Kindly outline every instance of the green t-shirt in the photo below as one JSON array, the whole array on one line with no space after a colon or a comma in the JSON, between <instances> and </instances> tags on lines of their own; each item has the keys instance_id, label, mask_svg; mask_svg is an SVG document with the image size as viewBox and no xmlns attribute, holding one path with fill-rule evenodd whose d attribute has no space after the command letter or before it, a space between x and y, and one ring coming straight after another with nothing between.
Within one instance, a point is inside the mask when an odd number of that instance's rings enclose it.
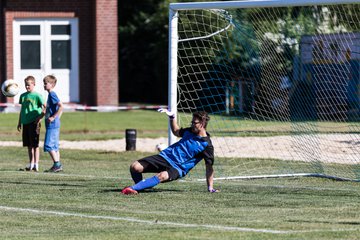
<instances>
[{"instance_id":1,"label":"green t-shirt","mask_svg":"<svg viewBox=\"0 0 360 240\"><path fill-rule=\"evenodd\" d=\"M42 108L44 104L44 101L43 96L36 92L26 92L22 94L21 94L19 102L21 105L21 124L28 124L35 121L41 114L42 112Z\"/></svg>"}]
</instances>

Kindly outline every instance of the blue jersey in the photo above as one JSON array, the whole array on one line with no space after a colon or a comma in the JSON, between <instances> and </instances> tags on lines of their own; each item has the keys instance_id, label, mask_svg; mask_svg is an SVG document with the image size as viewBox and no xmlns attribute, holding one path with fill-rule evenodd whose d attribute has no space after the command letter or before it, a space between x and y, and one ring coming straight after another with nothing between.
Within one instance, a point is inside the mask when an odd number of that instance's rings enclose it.
<instances>
[{"instance_id":1,"label":"blue jersey","mask_svg":"<svg viewBox=\"0 0 360 240\"><path fill-rule=\"evenodd\" d=\"M182 139L160 152L160 156L164 158L173 167L179 172L180 177L184 177L197 163L203 159L208 163L212 165L214 160L213 147L210 139L210 135L207 133L208 137L201 137L191 132L190 128L180 129L180 135Z\"/></svg>"},{"instance_id":2,"label":"blue jersey","mask_svg":"<svg viewBox=\"0 0 360 240\"><path fill-rule=\"evenodd\" d=\"M46 110L45 119L46 128L48 129L53 128L59 128L60 126L60 120L59 116L56 116L55 120L53 122L49 123L47 119L52 116L58 111L59 107L58 105L60 101L57 95L54 91L50 91L48 95Z\"/></svg>"}]
</instances>

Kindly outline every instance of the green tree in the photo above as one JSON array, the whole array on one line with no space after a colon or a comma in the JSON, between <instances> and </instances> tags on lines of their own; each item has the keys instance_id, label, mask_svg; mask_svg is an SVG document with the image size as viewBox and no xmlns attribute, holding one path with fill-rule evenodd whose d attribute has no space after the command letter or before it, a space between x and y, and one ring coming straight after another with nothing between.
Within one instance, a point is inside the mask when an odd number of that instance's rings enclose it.
<instances>
[{"instance_id":1,"label":"green tree","mask_svg":"<svg viewBox=\"0 0 360 240\"><path fill-rule=\"evenodd\" d=\"M274 70L291 75L294 57L299 55L299 46L302 36L323 33L320 24L331 32L335 32L345 28L349 31L359 31L360 26L350 19L358 19L360 12L359 5L348 5L344 11L339 11L336 5L327 7L330 21L326 22L324 11L324 7L303 7L243 9L232 13L235 25L239 28L241 36L235 34L228 39L238 39L241 44L225 43L228 54L228 62L236 62L240 68L250 68L261 63L264 69ZM119 58L120 63L119 72L120 80L119 89L121 102L128 102L167 103L168 53L168 14L170 2L186 2L173 0L123 0L118 2L119 8ZM266 37L266 33L272 33L273 38Z\"/></svg>"},{"instance_id":2,"label":"green tree","mask_svg":"<svg viewBox=\"0 0 360 240\"><path fill-rule=\"evenodd\" d=\"M168 78L168 15L170 2L188 2L192 0L183 0L179 1L175 0L118 0L118 7L119 35L119 86L120 102L141 102L163 104L167 104Z\"/></svg>"},{"instance_id":3,"label":"green tree","mask_svg":"<svg viewBox=\"0 0 360 240\"><path fill-rule=\"evenodd\" d=\"M167 103L167 50L168 22L168 5L169 1L159 0L123 0L119 2L119 60L120 64L119 71L120 81L119 85L120 99L121 102Z\"/></svg>"}]
</instances>

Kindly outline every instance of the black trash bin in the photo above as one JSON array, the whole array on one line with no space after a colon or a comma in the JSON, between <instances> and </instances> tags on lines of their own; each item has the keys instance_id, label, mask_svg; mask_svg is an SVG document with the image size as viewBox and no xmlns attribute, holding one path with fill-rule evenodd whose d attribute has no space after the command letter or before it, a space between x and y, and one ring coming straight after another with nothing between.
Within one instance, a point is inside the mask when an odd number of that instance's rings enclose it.
<instances>
[{"instance_id":1,"label":"black trash bin","mask_svg":"<svg viewBox=\"0 0 360 240\"><path fill-rule=\"evenodd\" d=\"M126 151L135 151L136 149L136 129L126 129Z\"/></svg>"}]
</instances>

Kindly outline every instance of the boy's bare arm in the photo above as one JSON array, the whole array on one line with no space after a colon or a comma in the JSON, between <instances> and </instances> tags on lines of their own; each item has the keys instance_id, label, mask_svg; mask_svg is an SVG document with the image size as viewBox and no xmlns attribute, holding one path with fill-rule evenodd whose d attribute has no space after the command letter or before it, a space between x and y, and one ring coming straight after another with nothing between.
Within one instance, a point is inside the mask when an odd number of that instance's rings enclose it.
<instances>
[{"instance_id":1,"label":"boy's bare arm","mask_svg":"<svg viewBox=\"0 0 360 240\"><path fill-rule=\"evenodd\" d=\"M63 105L62 102L59 102L58 104L59 108L58 109L53 115L48 118L49 123L50 122L54 121L57 116L60 118L62 114L63 109Z\"/></svg>"},{"instance_id":2,"label":"boy's bare arm","mask_svg":"<svg viewBox=\"0 0 360 240\"><path fill-rule=\"evenodd\" d=\"M61 102L58 103L59 108L57 112L57 114L59 117L60 118L63 112L63 103Z\"/></svg>"},{"instance_id":3,"label":"boy's bare arm","mask_svg":"<svg viewBox=\"0 0 360 240\"><path fill-rule=\"evenodd\" d=\"M42 106L42 111L38 118L37 117L36 121L38 124L45 115L46 110L46 106L44 103Z\"/></svg>"},{"instance_id":4,"label":"boy's bare arm","mask_svg":"<svg viewBox=\"0 0 360 240\"><path fill-rule=\"evenodd\" d=\"M20 112L18 121L17 130L20 131L21 129L21 112Z\"/></svg>"}]
</instances>

